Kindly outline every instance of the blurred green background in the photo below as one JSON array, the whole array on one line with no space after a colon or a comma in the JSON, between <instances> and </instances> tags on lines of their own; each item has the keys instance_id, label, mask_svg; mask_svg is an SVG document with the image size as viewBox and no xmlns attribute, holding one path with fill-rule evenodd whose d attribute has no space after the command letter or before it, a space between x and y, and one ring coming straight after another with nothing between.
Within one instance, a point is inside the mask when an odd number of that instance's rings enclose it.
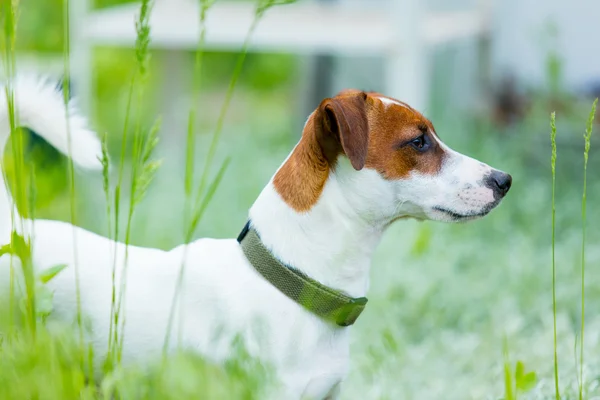
<instances>
[{"instance_id":1,"label":"blurred green background","mask_svg":"<svg viewBox=\"0 0 600 400\"><path fill-rule=\"evenodd\" d=\"M550 111L556 111L558 131L557 198L557 309L561 382L566 395L576 393L573 348L580 324L581 206L584 130L592 99L585 90L574 90L563 82L564 58L541 45L537 62L545 73L541 82L518 86L513 93L498 79L486 88L487 107L465 107L453 101L456 91L451 82L460 70L448 68L464 49L460 46L447 46L432 55L431 102L425 111L443 140L454 149L513 174L513 188L498 210L480 221L457 225L410 221L397 223L386 236L373 263L369 306L353 330L353 367L342 392L345 399L497 399L504 393L502 344L507 339L511 362L521 361L537 374L536 386L521 397L536 399L552 397L552 323L550 242L551 234ZM241 228L254 199L295 144L309 110L299 94L306 88L303 55L250 53L247 59L226 120L216 159L232 156L231 164L197 232L197 236L234 237ZM134 217L133 244L168 249L183 242L183 208L186 119L191 98L190 82L171 87L170 65L177 62L177 71L192 71L194 58L193 52L152 51L150 78L141 116L143 125L149 127L160 114L164 116L158 155L165 161L147 197ZM118 159L128 85L134 66L133 50L101 47L94 52L93 69L94 106L89 117L95 131L109 134L110 152L115 163ZM600 193L598 135L593 133L588 172L588 238L586 288L587 299L585 384L588 399L600 392L600 344L600 294L599 199ZM66 160L43 142L32 138L27 154L36 173L36 213L38 217L69 220L69 192ZM62 0L30 0L21 2L17 51L45 56L61 55L63 43ZM201 165L238 54L223 52L208 52L205 57L198 114L197 165ZM77 172L78 225L106 235L106 217L101 175ZM122 3L117 0L95 0L96 8ZM550 29L545 34L548 40L559 34Z\"/></svg>"}]
</instances>

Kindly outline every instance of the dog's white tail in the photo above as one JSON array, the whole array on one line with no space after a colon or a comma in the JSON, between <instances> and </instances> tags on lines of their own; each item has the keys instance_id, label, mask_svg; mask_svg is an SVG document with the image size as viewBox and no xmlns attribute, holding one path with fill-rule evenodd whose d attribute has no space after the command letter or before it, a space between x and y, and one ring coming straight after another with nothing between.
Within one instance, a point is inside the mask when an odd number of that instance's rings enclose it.
<instances>
[{"instance_id":1,"label":"dog's white tail","mask_svg":"<svg viewBox=\"0 0 600 400\"><path fill-rule=\"evenodd\" d=\"M19 126L29 128L65 155L72 157L75 164L85 169L102 169L99 159L101 155L101 144L95 133L87 128L86 121L77 111L71 101L69 105L68 121L62 94L53 83L47 80L31 77L18 77L11 83L14 93L15 112L18 118L17 122ZM7 142L10 135L10 126L9 113L5 88L2 88L0 95L0 167ZM1 173L0 178L0 228L10 227L12 202L8 188ZM70 130L70 151L69 153L68 126Z\"/></svg>"}]
</instances>

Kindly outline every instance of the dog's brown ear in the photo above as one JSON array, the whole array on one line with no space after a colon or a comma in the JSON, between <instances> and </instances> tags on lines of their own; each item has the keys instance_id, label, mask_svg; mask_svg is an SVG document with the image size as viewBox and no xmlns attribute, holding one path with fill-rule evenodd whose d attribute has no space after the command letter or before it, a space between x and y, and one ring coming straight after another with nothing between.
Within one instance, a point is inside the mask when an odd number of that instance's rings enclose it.
<instances>
[{"instance_id":1,"label":"dog's brown ear","mask_svg":"<svg viewBox=\"0 0 600 400\"><path fill-rule=\"evenodd\" d=\"M364 167L367 155L369 126L366 109L367 93L357 91L356 93L341 95L323 101L319 107L317 115L321 124L321 130L319 140L327 158L333 160L341 149L350 160L352 165L356 170L360 170Z\"/></svg>"}]
</instances>

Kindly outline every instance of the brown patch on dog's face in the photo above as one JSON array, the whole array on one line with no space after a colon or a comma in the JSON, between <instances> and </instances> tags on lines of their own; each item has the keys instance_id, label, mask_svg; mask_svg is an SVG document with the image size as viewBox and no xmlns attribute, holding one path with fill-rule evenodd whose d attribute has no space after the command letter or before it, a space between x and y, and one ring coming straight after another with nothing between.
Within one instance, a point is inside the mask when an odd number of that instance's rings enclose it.
<instances>
[{"instance_id":1,"label":"brown patch on dog's face","mask_svg":"<svg viewBox=\"0 0 600 400\"><path fill-rule=\"evenodd\" d=\"M431 122L415 110L401 103L375 93L367 93L355 90L346 90L333 98L324 100L313 114L308 119L300 141L288 159L274 177L273 183L276 190L289 205L298 212L305 212L311 209L320 197L330 172L334 168L339 156L345 153L355 170L360 170L364 167L376 170L384 179L395 180L407 177L411 171L418 171L423 174L435 174L440 170L444 155L444 151L439 145Z\"/></svg>"},{"instance_id":2,"label":"brown patch on dog's face","mask_svg":"<svg viewBox=\"0 0 600 400\"><path fill-rule=\"evenodd\" d=\"M370 132L368 156L365 166L376 170L386 179L393 180L406 178L413 170L425 175L434 175L440 171L445 154L437 138L432 123L420 113L407 105L396 100L388 98L377 93L370 93L368 97L369 109L368 113Z\"/></svg>"}]
</instances>

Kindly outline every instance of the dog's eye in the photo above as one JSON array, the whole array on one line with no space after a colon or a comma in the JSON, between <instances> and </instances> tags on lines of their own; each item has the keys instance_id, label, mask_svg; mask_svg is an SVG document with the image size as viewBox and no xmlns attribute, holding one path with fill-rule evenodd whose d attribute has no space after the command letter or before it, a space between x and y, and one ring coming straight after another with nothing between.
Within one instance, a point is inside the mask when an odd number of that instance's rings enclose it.
<instances>
[{"instance_id":1,"label":"dog's eye","mask_svg":"<svg viewBox=\"0 0 600 400\"><path fill-rule=\"evenodd\" d=\"M422 152L426 151L429 147L429 142L426 135L422 135L412 140L410 143L412 147L421 152Z\"/></svg>"}]
</instances>

